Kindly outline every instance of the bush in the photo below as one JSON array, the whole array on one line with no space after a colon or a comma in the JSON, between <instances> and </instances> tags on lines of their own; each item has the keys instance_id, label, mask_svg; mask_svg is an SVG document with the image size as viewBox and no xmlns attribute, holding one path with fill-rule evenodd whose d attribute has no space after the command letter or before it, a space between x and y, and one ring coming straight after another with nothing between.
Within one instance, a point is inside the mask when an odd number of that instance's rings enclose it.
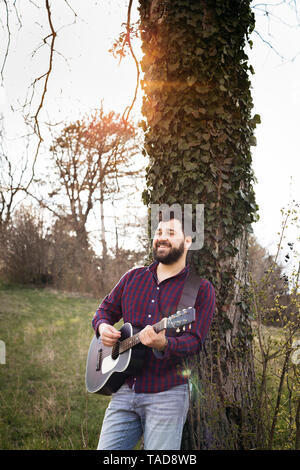
<instances>
[{"instance_id":1,"label":"bush","mask_svg":"<svg viewBox=\"0 0 300 470\"><path fill-rule=\"evenodd\" d=\"M51 275L48 270L49 261L48 257L49 253L49 242L45 236L45 224L41 215L34 212L32 208L22 208L16 212L13 218L6 228L2 228L0 242L1 250L0 252L2 276L9 280L20 283L25 284L31 283L38 284L48 283L51 279Z\"/></svg>"},{"instance_id":2,"label":"bush","mask_svg":"<svg viewBox=\"0 0 300 470\"><path fill-rule=\"evenodd\" d=\"M106 256L105 260L97 256L87 241L80 240L72 230L72 225L67 217L57 220L52 226L47 228L42 215L31 208L22 207L14 216L7 228L0 231L0 271L1 277L13 282L24 284L49 285L61 290L92 294L98 296L110 291L124 273L137 264L142 263L143 253L138 253L128 250L118 249L117 253Z\"/></svg>"}]
</instances>

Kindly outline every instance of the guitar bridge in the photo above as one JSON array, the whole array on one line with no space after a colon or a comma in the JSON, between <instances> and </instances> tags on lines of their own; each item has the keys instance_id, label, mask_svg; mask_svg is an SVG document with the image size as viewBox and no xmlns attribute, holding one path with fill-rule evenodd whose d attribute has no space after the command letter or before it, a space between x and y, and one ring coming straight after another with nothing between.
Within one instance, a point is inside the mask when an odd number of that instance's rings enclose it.
<instances>
[{"instance_id":1,"label":"guitar bridge","mask_svg":"<svg viewBox=\"0 0 300 470\"><path fill-rule=\"evenodd\" d=\"M102 354L102 349L99 349L97 355L96 367L96 371L100 371L101 370Z\"/></svg>"},{"instance_id":2,"label":"guitar bridge","mask_svg":"<svg viewBox=\"0 0 300 470\"><path fill-rule=\"evenodd\" d=\"M96 371L101 370L102 354L102 349L99 349L97 355L96 370Z\"/></svg>"}]
</instances>

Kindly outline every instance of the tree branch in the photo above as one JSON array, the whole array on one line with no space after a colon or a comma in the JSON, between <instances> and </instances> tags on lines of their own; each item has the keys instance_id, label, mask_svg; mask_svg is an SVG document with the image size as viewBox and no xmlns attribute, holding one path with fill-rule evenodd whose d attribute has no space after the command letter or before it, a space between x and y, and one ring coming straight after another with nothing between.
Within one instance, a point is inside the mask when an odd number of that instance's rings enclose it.
<instances>
[{"instance_id":1,"label":"tree branch","mask_svg":"<svg viewBox=\"0 0 300 470\"><path fill-rule=\"evenodd\" d=\"M5 4L6 14L6 25L8 36L7 45L5 53L4 58L1 69L1 74L2 84L4 80L4 71L8 55L10 46L11 34L9 24L9 12L7 2L7 0L3 0Z\"/></svg>"},{"instance_id":2,"label":"tree branch","mask_svg":"<svg viewBox=\"0 0 300 470\"><path fill-rule=\"evenodd\" d=\"M130 113L131 113L133 107L136 100L139 84L139 79L140 75L139 64L133 50L131 42L130 33L130 21L131 15L132 1L134 0L130 0L129 2L127 15L126 36L124 41L124 45L127 43L129 47L130 51L131 54L135 62L137 73L137 78L134 96L133 100L131 104L131 105L126 107L122 116L122 119L126 122L128 121Z\"/></svg>"}]
</instances>

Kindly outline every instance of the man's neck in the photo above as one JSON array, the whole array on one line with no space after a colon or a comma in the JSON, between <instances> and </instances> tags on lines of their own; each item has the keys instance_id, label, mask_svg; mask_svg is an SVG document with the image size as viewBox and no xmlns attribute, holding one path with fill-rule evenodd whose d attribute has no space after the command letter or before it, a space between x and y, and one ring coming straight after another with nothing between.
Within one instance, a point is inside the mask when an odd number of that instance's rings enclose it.
<instances>
[{"instance_id":1,"label":"man's neck","mask_svg":"<svg viewBox=\"0 0 300 470\"><path fill-rule=\"evenodd\" d=\"M174 276L180 272L185 268L186 262L185 257L184 259L180 259L176 262L170 265L167 265L160 262L159 263L157 267L157 275L158 281L159 283L168 278Z\"/></svg>"}]
</instances>

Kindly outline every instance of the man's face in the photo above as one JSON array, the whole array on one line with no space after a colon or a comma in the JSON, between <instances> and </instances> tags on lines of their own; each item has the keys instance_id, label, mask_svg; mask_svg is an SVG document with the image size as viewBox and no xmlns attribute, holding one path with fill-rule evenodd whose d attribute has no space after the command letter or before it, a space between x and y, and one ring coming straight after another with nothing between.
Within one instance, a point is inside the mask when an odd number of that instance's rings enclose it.
<instances>
[{"instance_id":1,"label":"man's face","mask_svg":"<svg viewBox=\"0 0 300 470\"><path fill-rule=\"evenodd\" d=\"M162 263L169 265L174 263L180 259L185 253L187 251L185 239L180 222L175 219L165 222L160 222L154 236L153 245L153 255L155 260Z\"/></svg>"}]
</instances>

